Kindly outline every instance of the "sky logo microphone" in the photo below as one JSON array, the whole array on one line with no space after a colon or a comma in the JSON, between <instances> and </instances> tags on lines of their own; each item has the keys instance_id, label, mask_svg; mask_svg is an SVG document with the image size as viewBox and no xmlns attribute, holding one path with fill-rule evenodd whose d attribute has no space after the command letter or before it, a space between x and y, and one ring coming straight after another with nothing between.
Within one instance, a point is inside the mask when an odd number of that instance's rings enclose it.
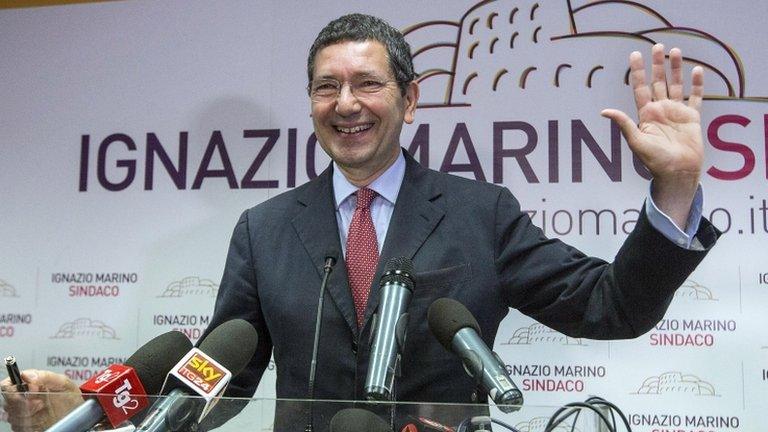
<instances>
[{"instance_id":1,"label":"sky logo microphone","mask_svg":"<svg viewBox=\"0 0 768 432\"><path fill-rule=\"evenodd\" d=\"M198 348L194 348L185 356L179 362L171 371L164 387L182 385L192 390L207 402L200 415L198 422L211 410L225 389L232 376L230 371Z\"/></svg>"},{"instance_id":2,"label":"sky logo microphone","mask_svg":"<svg viewBox=\"0 0 768 432\"><path fill-rule=\"evenodd\" d=\"M148 416L136 427L136 431L149 432L171 432L195 430L200 423L219 401L232 377L244 369L254 354L258 339L256 331L250 323L241 319L234 319L223 323L212 330L201 342L198 348L194 348L184 355L170 370L163 385L162 394L167 396L158 400L149 410Z\"/></svg>"}]
</instances>

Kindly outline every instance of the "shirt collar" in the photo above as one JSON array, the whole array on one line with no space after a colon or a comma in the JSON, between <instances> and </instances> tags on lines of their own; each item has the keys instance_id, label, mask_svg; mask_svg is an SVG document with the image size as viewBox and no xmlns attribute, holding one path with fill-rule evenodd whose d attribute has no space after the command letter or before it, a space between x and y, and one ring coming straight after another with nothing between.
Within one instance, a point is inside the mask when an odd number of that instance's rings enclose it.
<instances>
[{"instance_id":1,"label":"shirt collar","mask_svg":"<svg viewBox=\"0 0 768 432\"><path fill-rule=\"evenodd\" d=\"M394 205L395 203L404 177L406 164L402 150L395 162L383 173L370 184L366 187L375 191L379 195ZM348 181L341 172L336 162L333 162L333 174L332 178L333 184L336 209L351 195L357 192L358 187Z\"/></svg>"}]
</instances>

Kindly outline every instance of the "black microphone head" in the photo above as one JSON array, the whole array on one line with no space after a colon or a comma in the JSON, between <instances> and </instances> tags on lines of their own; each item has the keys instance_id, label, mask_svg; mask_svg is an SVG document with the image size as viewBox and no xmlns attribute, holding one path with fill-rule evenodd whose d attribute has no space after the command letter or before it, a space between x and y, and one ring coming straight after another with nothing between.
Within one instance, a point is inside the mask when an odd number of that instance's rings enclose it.
<instances>
[{"instance_id":1,"label":"black microphone head","mask_svg":"<svg viewBox=\"0 0 768 432\"><path fill-rule=\"evenodd\" d=\"M389 260L386 265L384 271L380 284L383 285L389 283L398 283L403 285L412 291L414 287L413 277L414 269L412 261L406 257L394 257Z\"/></svg>"},{"instance_id":2,"label":"black microphone head","mask_svg":"<svg viewBox=\"0 0 768 432\"><path fill-rule=\"evenodd\" d=\"M385 273L395 271L399 271L408 275L412 276L414 272L413 262L408 258L403 256L404 257L394 257L390 259L387 263L385 267Z\"/></svg>"},{"instance_id":3,"label":"black microphone head","mask_svg":"<svg viewBox=\"0 0 768 432\"><path fill-rule=\"evenodd\" d=\"M337 248L329 248L326 252L325 256L325 260L327 264L330 259L330 264L331 266L335 265L338 260L338 258L340 254Z\"/></svg>"},{"instance_id":4,"label":"black microphone head","mask_svg":"<svg viewBox=\"0 0 768 432\"><path fill-rule=\"evenodd\" d=\"M211 331L199 345L199 349L218 362L235 376L241 372L251 360L256 349L258 338L258 334L252 325L248 322L242 319L233 319L223 323Z\"/></svg>"},{"instance_id":5,"label":"black microphone head","mask_svg":"<svg viewBox=\"0 0 768 432\"><path fill-rule=\"evenodd\" d=\"M134 368L145 391L149 395L159 394L167 374L171 369L192 347L192 343L183 333L176 331L170 331L154 338L146 343L125 361L125 365Z\"/></svg>"},{"instance_id":6,"label":"black microphone head","mask_svg":"<svg viewBox=\"0 0 768 432\"><path fill-rule=\"evenodd\" d=\"M464 305L457 301L449 298L440 298L432 303L429 308L427 313L428 325L431 332L442 345L449 351L451 351L452 340L457 332L463 328L471 328L481 335L479 324L471 313Z\"/></svg>"},{"instance_id":7,"label":"black microphone head","mask_svg":"<svg viewBox=\"0 0 768 432\"><path fill-rule=\"evenodd\" d=\"M349 408L338 411L332 418L330 422L330 432L392 432L387 422L371 412L360 408Z\"/></svg>"}]
</instances>

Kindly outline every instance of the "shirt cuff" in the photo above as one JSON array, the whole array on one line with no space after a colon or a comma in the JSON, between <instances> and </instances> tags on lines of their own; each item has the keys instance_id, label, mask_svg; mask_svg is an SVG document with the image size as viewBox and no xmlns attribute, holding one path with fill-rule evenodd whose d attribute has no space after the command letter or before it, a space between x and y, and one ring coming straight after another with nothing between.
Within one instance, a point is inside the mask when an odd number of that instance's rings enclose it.
<instances>
[{"instance_id":1,"label":"shirt cuff","mask_svg":"<svg viewBox=\"0 0 768 432\"><path fill-rule=\"evenodd\" d=\"M687 226L685 232L673 222L670 217L660 210L653 201L651 192L653 188L653 182L651 182L648 196L645 203L645 210L649 221L654 228L668 239L683 249L696 250L702 248L701 243L694 237L698 230L702 214L703 202L703 191L701 185L698 186L692 203L687 222Z\"/></svg>"}]
</instances>

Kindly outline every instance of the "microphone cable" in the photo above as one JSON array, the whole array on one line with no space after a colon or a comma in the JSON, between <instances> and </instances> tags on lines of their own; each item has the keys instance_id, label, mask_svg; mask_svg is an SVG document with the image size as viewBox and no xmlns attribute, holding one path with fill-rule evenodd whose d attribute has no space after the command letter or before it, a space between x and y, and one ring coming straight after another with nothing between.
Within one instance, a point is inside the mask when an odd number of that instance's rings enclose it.
<instances>
[{"instance_id":1,"label":"microphone cable","mask_svg":"<svg viewBox=\"0 0 768 432\"><path fill-rule=\"evenodd\" d=\"M490 422L501 426L512 432L521 432L520 430L500 420L490 417L489 418ZM468 432L468 429L471 424L472 420L471 418L467 418L460 423L456 428L456 432Z\"/></svg>"},{"instance_id":2,"label":"microphone cable","mask_svg":"<svg viewBox=\"0 0 768 432\"><path fill-rule=\"evenodd\" d=\"M629 422L623 412L614 404L600 397L592 396L587 399L583 402L574 402L564 405L555 412L550 418L543 432L553 432L564 422L572 417L570 431L574 432L580 414L584 409L592 411L596 413L601 423L607 428L608 432L618 432L616 418L616 414L620 418L624 426L625 432L632 432ZM512 432L520 432L520 430L500 420L490 417L483 417L489 423L493 423L503 427ZM474 418L465 418L456 428L456 432L471 432L470 427ZM608 410L608 415L603 411L606 407ZM475 431L482 431L487 429L479 429Z\"/></svg>"},{"instance_id":3,"label":"microphone cable","mask_svg":"<svg viewBox=\"0 0 768 432\"><path fill-rule=\"evenodd\" d=\"M620 409L614 404L600 397L594 396L587 399L583 402L575 402L567 404L558 409L551 417L544 430L546 432L551 432L567 419L572 416L574 417L571 425L571 431L575 431L575 426L582 409L587 409L595 412L602 423L607 427L609 432L617 432L616 420L613 412L618 414L624 425L626 431L631 432L632 430L626 417ZM610 420L600 408L604 408L607 407L610 414Z\"/></svg>"}]
</instances>

